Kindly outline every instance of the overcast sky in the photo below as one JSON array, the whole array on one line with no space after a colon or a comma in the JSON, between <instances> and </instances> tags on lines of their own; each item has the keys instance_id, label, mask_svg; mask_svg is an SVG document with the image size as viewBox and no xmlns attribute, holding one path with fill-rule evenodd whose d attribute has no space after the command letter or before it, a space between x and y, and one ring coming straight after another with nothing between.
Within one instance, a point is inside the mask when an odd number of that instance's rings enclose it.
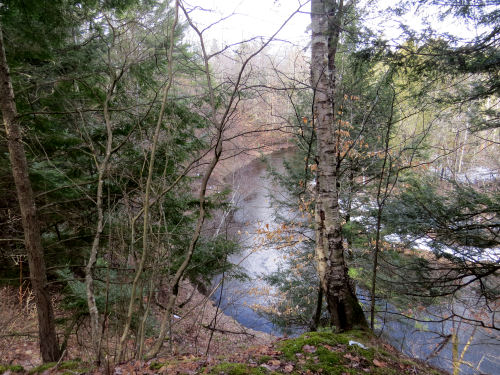
<instances>
[{"instance_id":1,"label":"overcast sky","mask_svg":"<svg viewBox=\"0 0 500 375\"><path fill-rule=\"evenodd\" d=\"M200 25L208 25L223 17L234 13L234 15L212 27L206 34L206 39L209 43L215 39L219 45L233 43L256 36L272 36L289 16L297 12L280 33L278 37L303 47L307 45L310 39L307 29L310 22L310 2L306 0L188 0L184 3L204 9L195 10L192 14L192 18ZM394 39L402 33L397 26L397 22L389 19L386 15L380 18L378 11L394 4L393 0L381 0L377 1L365 0L365 4L376 4L372 11L368 13L368 23L371 28L377 28L384 31L385 39ZM463 22L454 22L450 20L439 22L435 18L432 25L440 32L447 32L460 37L468 38L475 35L476 31L466 27ZM413 28L422 29L421 16L409 14L399 20L407 23Z\"/></svg>"},{"instance_id":2,"label":"overcast sky","mask_svg":"<svg viewBox=\"0 0 500 375\"><path fill-rule=\"evenodd\" d=\"M287 18L300 8L304 13L296 13L277 37L301 44L307 44L308 36L306 30L310 22L310 3L306 0L252 0L188 0L189 4L198 6L211 11L197 10L192 13L192 18L199 24L208 25L223 17L235 13L231 17L212 27L207 34L209 41L214 39L221 43L233 43L256 36L270 36L277 31Z\"/></svg>"}]
</instances>

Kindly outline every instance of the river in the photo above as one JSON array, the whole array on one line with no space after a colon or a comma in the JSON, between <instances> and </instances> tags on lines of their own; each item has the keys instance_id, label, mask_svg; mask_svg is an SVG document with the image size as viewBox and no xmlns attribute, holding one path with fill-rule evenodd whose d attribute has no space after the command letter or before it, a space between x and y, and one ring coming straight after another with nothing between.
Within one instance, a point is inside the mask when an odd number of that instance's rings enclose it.
<instances>
[{"instance_id":1,"label":"river","mask_svg":"<svg viewBox=\"0 0 500 375\"><path fill-rule=\"evenodd\" d=\"M266 275L276 270L281 261L281 253L273 247L262 246L258 228L274 228L274 212L271 206L271 195L286 195L284 191L270 180L264 163L259 160L255 160L231 176L237 209L233 217L234 225L233 234L239 237L242 248L242 253L229 259L233 264L238 264L250 278L245 280L225 279L223 285L214 296L214 301L219 304L222 310L246 327L280 336L281 331L267 319L252 309L253 305L269 305L272 301L272 288L260 279L261 275ZM382 300L379 307L387 312L379 314L378 319L381 323L378 330L384 339L406 354L416 358L427 359L432 365L451 371L451 340L447 341L436 355L430 356L433 352L451 331L452 325L451 321L440 323L423 322L417 324L413 321L396 319L398 310ZM472 342L465 354L464 360L472 365L462 364L460 369L461 374L500 374L500 367L498 351L499 343L498 334L479 328L474 333ZM292 151L281 151L268 156L269 164L278 171L283 170L283 161ZM463 349L472 332L472 328L462 325L459 330L459 353ZM422 320L431 320L431 316L422 316ZM222 277L218 277L214 282L219 282Z\"/></svg>"}]
</instances>

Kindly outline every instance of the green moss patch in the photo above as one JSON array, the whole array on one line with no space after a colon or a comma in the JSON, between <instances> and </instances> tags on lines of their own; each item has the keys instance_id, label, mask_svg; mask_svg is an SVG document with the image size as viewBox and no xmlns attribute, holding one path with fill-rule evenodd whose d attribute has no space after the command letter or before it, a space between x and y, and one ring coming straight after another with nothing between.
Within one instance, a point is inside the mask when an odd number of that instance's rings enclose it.
<instances>
[{"instance_id":1,"label":"green moss patch","mask_svg":"<svg viewBox=\"0 0 500 375\"><path fill-rule=\"evenodd\" d=\"M24 368L20 365L1 365L0 363L0 373L3 373L8 371L16 373L19 372L24 372Z\"/></svg>"},{"instance_id":2,"label":"green moss patch","mask_svg":"<svg viewBox=\"0 0 500 375\"><path fill-rule=\"evenodd\" d=\"M152 362L149 367L151 371L152 370L158 370L164 366L164 364L159 362Z\"/></svg>"},{"instance_id":3,"label":"green moss patch","mask_svg":"<svg viewBox=\"0 0 500 375\"><path fill-rule=\"evenodd\" d=\"M257 358L257 362L260 364L266 363L267 362L273 358L274 357L272 357L268 355L264 355L262 356Z\"/></svg>"},{"instance_id":4,"label":"green moss patch","mask_svg":"<svg viewBox=\"0 0 500 375\"><path fill-rule=\"evenodd\" d=\"M29 369L29 374L34 374L43 373L43 372L56 366L57 363L55 362L48 362L33 368L30 371Z\"/></svg>"},{"instance_id":5,"label":"green moss patch","mask_svg":"<svg viewBox=\"0 0 500 375\"><path fill-rule=\"evenodd\" d=\"M277 349L282 352L281 360L293 364L292 374L328 374L335 375L348 374L359 375L368 373L382 375L411 374L417 367L421 374L435 374L436 370L412 361L398 353L390 353L381 342L374 338L371 333L362 331L351 331L338 334L330 332L312 332L306 333L297 338L285 340L277 343ZM359 343L367 349L365 349L352 341ZM278 371L282 373L282 366Z\"/></svg>"},{"instance_id":6,"label":"green moss patch","mask_svg":"<svg viewBox=\"0 0 500 375\"><path fill-rule=\"evenodd\" d=\"M65 361L60 363L57 367L57 372L64 373L64 369L65 370L71 370L73 374L74 372L79 373L83 373L88 372L89 369L83 366L82 362L78 360L71 360ZM54 362L48 362L50 363L45 363L34 368L28 371L29 374L39 374L44 372L55 367L58 364ZM67 374L70 371L66 371Z\"/></svg>"},{"instance_id":7,"label":"green moss patch","mask_svg":"<svg viewBox=\"0 0 500 375\"><path fill-rule=\"evenodd\" d=\"M213 375L266 375L270 373L267 370L261 367L252 367L248 364L236 363L221 363L213 368L209 373Z\"/></svg>"}]
</instances>

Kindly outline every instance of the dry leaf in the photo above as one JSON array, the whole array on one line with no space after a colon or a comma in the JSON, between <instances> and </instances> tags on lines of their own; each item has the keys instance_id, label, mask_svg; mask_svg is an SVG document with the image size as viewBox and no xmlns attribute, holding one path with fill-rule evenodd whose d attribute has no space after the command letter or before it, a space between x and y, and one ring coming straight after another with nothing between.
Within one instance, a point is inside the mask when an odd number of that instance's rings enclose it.
<instances>
[{"instance_id":1,"label":"dry leaf","mask_svg":"<svg viewBox=\"0 0 500 375\"><path fill-rule=\"evenodd\" d=\"M292 372L294 368L293 365L289 364L288 364L284 367L283 371L286 373L290 373Z\"/></svg>"},{"instance_id":2,"label":"dry leaf","mask_svg":"<svg viewBox=\"0 0 500 375\"><path fill-rule=\"evenodd\" d=\"M302 347L302 351L303 351L307 353L312 353L316 352L316 348L315 346L307 345L307 344Z\"/></svg>"},{"instance_id":3,"label":"dry leaf","mask_svg":"<svg viewBox=\"0 0 500 375\"><path fill-rule=\"evenodd\" d=\"M348 359L352 361L359 362L360 360L360 358L356 356L352 356L350 353L346 353L344 356L344 358Z\"/></svg>"},{"instance_id":4,"label":"dry leaf","mask_svg":"<svg viewBox=\"0 0 500 375\"><path fill-rule=\"evenodd\" d=\"M387 367L387 363L380 361L376 359L374 359L373 362L375 366L380 367Z\"/></svg>"}]
</instances>

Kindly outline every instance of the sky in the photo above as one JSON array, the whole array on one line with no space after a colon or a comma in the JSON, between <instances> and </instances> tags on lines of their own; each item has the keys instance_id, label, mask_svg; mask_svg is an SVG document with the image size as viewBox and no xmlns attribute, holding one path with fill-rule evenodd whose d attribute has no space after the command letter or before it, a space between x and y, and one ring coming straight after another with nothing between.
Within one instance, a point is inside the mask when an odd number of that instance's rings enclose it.
<instances>
[{"instance_id":1,"label":"sky","mask_svg":"<svg viewBox=\"0 0 500 375\"><path fill-rule=\"evenodd\" d=\"M206 32L206 40L210 42L215 41L220 45L235 43L242 40L257 36L270 36L277 31L289 16L295 13L277 37L305 48L309 42L308 27L310 23L310 2L306 0L188 0L184 3L198 7L192 14L193 20L200 25L206 26L226 16L233 14L232 16L213 26ZM401 33L396 20L390 20L387 15L380 17L377 10L382 10L395 3L390 0L382 0L376 1L364 0L365 4L371 5L376 4L371 12L367 15L369 27L381 30L385 38L390 40L398 37ZM462 22L451 20L440 22L432 14L432 10L428 13L433 18L432 25L440 32L446 32L459 37L470 37L476 35L477 31L469 28ZM399 19L416 29L422 29L424 25L420 21L421 17L414 14L409 14Z\"/></svg>"},{"instance_id":2,"label":"sky","mask_svg":"<svg viewBox=\"0 0 500 375\"><path fill-rule=\"evenodd\" d=\"M276 32L288 17L301 8L302 13L296 13L277 37L302 45L306 44L309 37L306 30L310 22L310 6L308 0L188 0L187 4L199 6L213 11L197 10L192 13L192 17L199 25L208 25L225 16L235 14L214 26L207 32L208 40L215 40L229 44L257 36L271 36Z\"/></svg>"}]
</instances>

